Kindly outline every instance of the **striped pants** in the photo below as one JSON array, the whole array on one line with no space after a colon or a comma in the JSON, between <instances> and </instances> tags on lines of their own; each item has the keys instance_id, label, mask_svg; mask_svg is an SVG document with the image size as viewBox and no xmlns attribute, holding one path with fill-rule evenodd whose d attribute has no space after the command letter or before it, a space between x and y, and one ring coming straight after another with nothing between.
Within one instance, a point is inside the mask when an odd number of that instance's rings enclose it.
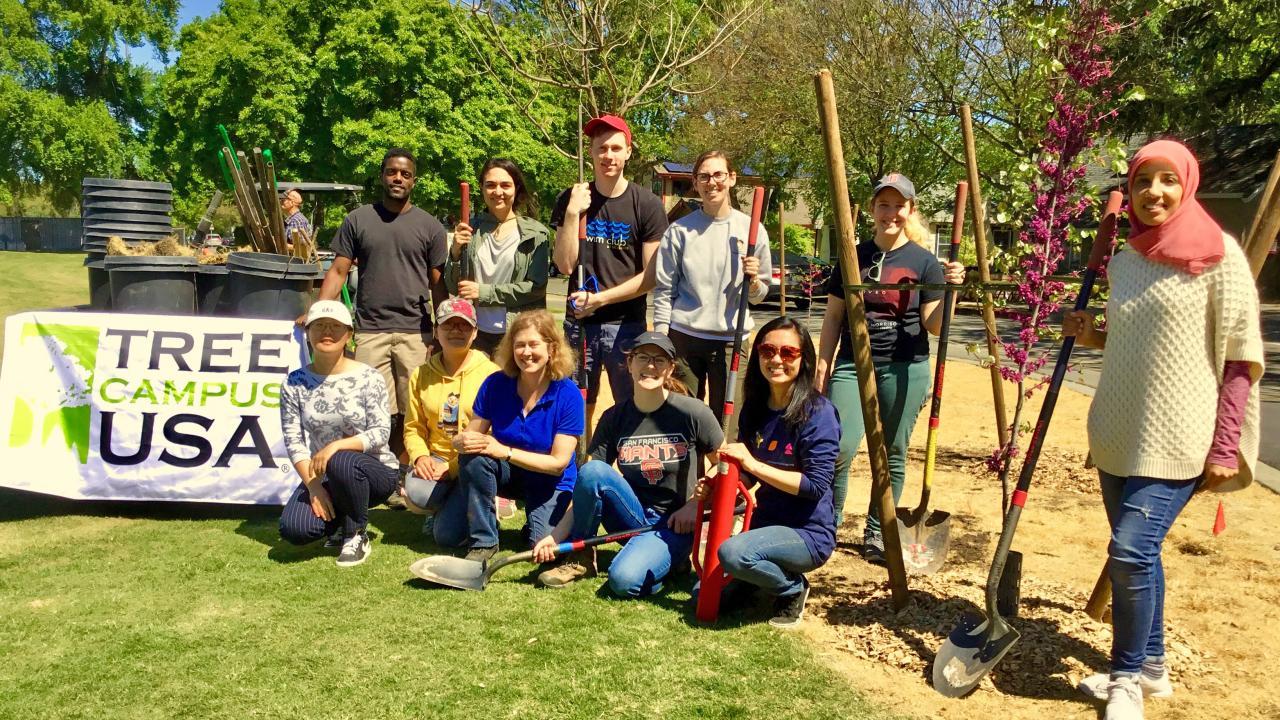
<instances>
[{"instance_id":1,"label":"striped pants","mask_svg":"<svg viewBox=\"0 0 1280 720\"><path fill-rule=\"evenodd\" d=\"M280 536L285 540L296 545L307 544L332 534L341 528L343 538L347 539L364 530L367 524L369 508L386 500L398 485L398 468L387 467L374 457L361 452L343 450L334 454L328 464L322 484L329 494L334 511L334 518L328 521L321 520L312 510L310 493L304 484L300 484L285 505L279 523Z\"/></svg>"}]
</instances>

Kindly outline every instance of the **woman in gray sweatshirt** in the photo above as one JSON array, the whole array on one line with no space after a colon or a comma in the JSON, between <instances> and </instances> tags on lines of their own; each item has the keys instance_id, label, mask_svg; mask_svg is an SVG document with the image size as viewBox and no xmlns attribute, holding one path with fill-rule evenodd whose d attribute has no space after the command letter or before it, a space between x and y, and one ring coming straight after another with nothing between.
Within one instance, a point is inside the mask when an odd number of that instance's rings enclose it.
<instances>
[{"instance_id":1,"label":"woman in gray sweatshirt","mask_svg":"<svg viewBox=\"0 0 1280 720\"><path fill-rule=\"evenodd\" d=\"M653 297L655 330L669 335L685 369L685 378L694 396L701 399L706 388L708 403L721 421L738 307L745 286L751 304L762 302L767 294L771 266L768 235L761 225L753 257L746 257L750 217L732 207L731 198L737 177L726 154L718 150L710 150L699 155L692 168L694 185L703 203L701 208L671 224L661 240L657 256ZM749 314L743 331L749 332L754 324Z\"/></svg>"}]
</instances>

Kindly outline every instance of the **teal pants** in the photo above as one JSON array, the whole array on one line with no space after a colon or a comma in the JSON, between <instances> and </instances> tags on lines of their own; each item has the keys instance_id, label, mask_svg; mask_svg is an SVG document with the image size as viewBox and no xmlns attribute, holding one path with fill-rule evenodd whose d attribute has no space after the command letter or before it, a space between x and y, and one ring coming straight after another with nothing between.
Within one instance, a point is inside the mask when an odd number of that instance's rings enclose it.
<instances>
[{"instance_id":1,"label":"teal pants","mask_svg":"<svg viewBox=\"0 0 1280 720\"><path fill-rule=\"evenodd\" d=\"M931 375L928 360L913 362L895 362L876 365L875 370L881 421L887 449L889 470L896 504L902 493L905 481L907 451L911 434L918 415L931 388ZM842 523L844 506L848 491L850 466L865 433L856 368L850 360L837 360L829 384L829 395L840 414L842 433L834 480L834 498L837 525ZM866 532L881 532L878 499L871 498L868 507Z\"/></svg>"}]
</instances>

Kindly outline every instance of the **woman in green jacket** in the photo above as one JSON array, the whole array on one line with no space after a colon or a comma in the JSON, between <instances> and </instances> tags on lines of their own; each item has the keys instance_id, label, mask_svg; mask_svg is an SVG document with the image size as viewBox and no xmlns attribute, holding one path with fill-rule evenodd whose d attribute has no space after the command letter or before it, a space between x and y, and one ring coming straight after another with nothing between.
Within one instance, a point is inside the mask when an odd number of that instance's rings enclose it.
<instances>
[{"instance_id":1,"label":"woman in green jacket","mask_svg":"<svg viewBox=\"0 0 1280 720\"><path fill-rule=\"evenodd\" d=\"M464 218L455 228L445 271L446 286L450 294L470 300L477 308L478 332L474 347L491 355L505 332L509 321L524 310L544 309L549 267L549 230L530 216L534 211L534 200L528 190L521 169L511 160L496 158L486 161L478 176L487 211L474 218Z\"/></svg>"}]
</instances>

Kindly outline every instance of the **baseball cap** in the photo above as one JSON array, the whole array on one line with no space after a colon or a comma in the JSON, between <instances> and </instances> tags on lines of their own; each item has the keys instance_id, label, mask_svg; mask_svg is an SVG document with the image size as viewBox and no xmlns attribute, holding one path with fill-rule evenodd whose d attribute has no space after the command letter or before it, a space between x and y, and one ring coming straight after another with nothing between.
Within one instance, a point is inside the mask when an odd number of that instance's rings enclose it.
<instances>
[{"instance_id":1,"label":"baseball cap","mask_svg":"<svg viewBox=\"0 0 1280 720\"><path fill-rule=\"evenodd\" d=\"M445 300L436 310L436 323L441 324L452 318L461 317L474 327L477 325L477 314L475 308L469 300L458 297L452 297Z\"/></svg>"},{"instance_id":2,"label":"baseball cap","mask_svg":"<svg viewBox=\"0 0 1280 720\"><path fill-rule=\"evenodd\" d=\"M352 316L348 308L341 302L334 300L321 300L312 304L307 314L306 325L310 325L317 320L325 318L336 320L349 328L354 328Z\"/></svg>"},{"instance_id":3,"label":"baseball cap","mask_svg":"<svg viewBox=\"0 0 1280 720\"><path fill-rule=\"evenodd\" d=\"M670 339L667 335L653 331L647 331L634 338L627 349L630 352L643 345L653 345L659 348L671 359L675 359L676 355L675 349Z\"/></svg>"},{"instance_id":4,"label":"baseball cap","mask_svg":"<svg viewBox=\"0 0 1280 720\"><path fill-rule=\"evenodd\" d=\"M887 188L893 188L897 190L908 200L912 200L916 198L916 191L914 185L910 179L899 173L890 173L881 178L875 188L872 197L878 194L883 190Z\"/></svg>"},{"instance_id":5,"label":"baseball cap","mask_svg":"<svg viewBox=\"0 0 1280 720\"><path fill-rule=\"evenodd\" d=\"M618 116L606 114L593 118L586 123L584 127L584 133L589 137L593 137L598 133L604 130L609 129L623 133L628 145L632 145L632 134L629 126L624 119Z\"/></svg>"}]
</instances>

